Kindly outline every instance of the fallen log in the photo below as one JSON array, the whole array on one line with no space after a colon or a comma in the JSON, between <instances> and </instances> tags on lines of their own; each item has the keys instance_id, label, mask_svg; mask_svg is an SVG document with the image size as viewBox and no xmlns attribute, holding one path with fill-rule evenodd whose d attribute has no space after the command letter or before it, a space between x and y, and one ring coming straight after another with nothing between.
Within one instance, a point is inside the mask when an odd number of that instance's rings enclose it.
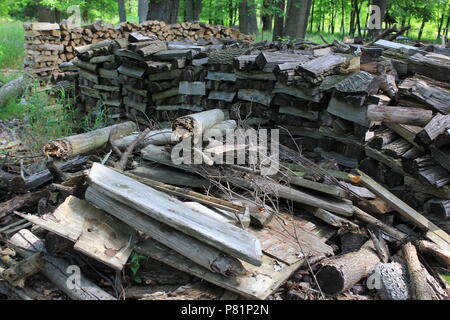
<instances>
[{"instance_id":1,"label":"fallen log","mask_svg":"<svg viewBox=\"0 0 450 320\"><path fill-rule=\"evenodd\" d=\"M137 130L136 124L130 121L85 133L55 140L44 145L43 152L46 156L65 159L77 155L86 154L98 149L106 145L108 141L111 130L116 130L116 138L122 137L128 135Z\"/></svg>"},{"instance_id":2,"label":"fallen log","mask_svg":"<svg viewBox=\"0 0 450 320\"><path fill-rule=\"evenodd\" d=\"M425 268L423 268L418 258L416 248L410 243L408 243L403 246L403 255L408 268L410 283L411 281L412 298L416 300L431 300L435 299L435 295L434 291L427 281L428 273Z\"/></svg>"},{"instance_id":3,"label":"fallen log","mask_svg":"<svg viewBox=\"0 0 450 320\"><path fill-rule=\"evenodd\" d=\"M69 296L69 298L76 300L116 300L114 297L100 288L81 274L77 274L78 281L74 281L73 273L77 271L68 263L62 259L44 255L45 263L42 273L59 289ZM8 245L25 258L29 257L38 252L44 252L44 244L42 240L38 238L30 231L26 229L23 229L11 237L8 241Z\"/></svg>"},{"instance_id":4,"label":"fallen log","mask_svg":"<svg viewBox=\"0 0 450 320\"><path fill-rule=\"evenodd\" d=\"M46 190L42 190L31 193L27 193L22 195L19 195L11 199L0 204L0 219L7 215L11 214L15 211L24 208L28 208L34 206L38 203L40 199L45 198L50 196L50 191Z\"/></svg>"},{"instance_id":5,"label":"fallen log","mask_svg":"<svg viewBox=\"0 0 450 320\"><path fill-rule=\"evenodd\" d=\"M371 240L370 240L362 246L360 250L339 256L333 257L321 262L321 267L316 276L321 289L325 294L335 295L351 288L362 279L367 276L372 268L380 262L380 259L377 254Z\"/></svg>"},{"instance_id":6,"label":"fallen log","mask_svg":"<svg viewBox=\"0 0 450 320\"><path fill-rule=\"evenodd\" d=\"M24 77L20 77L7 83L0 87L0 108L5 107L9 100L16 98L22 95L25 89L26 85L26 80Z\"/></svg>"},{"instance_id":7,"label":"fallen log","mask_svg":"<svg viewBox=\"0 0 450 320\"><path fill-rule=\"evenodd\" d=\"M182 117L175 120L172 125L172 129L175 135L178 139L192 137L194 142L202 141L202 133L216 124L221 122L225 120L225 115L223 111L219 109L215 109Z\"/></svg>"}]
</instances>

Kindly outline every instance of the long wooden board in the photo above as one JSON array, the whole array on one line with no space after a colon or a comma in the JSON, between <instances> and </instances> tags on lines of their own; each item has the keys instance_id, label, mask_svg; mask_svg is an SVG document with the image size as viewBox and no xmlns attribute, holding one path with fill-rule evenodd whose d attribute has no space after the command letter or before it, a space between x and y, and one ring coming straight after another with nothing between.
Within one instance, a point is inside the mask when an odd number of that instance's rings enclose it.
<instances>
[{"instance_id":1,"label":"long wooden board","mask_svg":"<svg viewBox=\"0 0 450 320\"><path fill-rule=\"evenodd\" d=\"M205 215L198 211L189 208L176 198L167 195L102 165L95 162L89 174L89 183L94 186L99 191L157 220L229 254L255 265L261 265L262 262L261 258L262 254L260 244L257 238L253 235L232 225L221 222Z\"/></svg>"}]
</instances>

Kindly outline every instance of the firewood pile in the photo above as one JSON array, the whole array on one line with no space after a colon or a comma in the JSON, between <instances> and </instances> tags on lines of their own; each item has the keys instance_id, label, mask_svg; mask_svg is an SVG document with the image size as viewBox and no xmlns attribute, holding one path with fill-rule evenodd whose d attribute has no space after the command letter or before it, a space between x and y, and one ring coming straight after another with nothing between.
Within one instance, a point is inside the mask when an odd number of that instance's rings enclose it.
<instances>
[{"instance_id":1,"label":"firewood pile","mask_svg":"<svg viewBox=\"0 0 450 320\"><path fill-rule=\"evenodd\" d=\"M65 21L60 24L44 23L24 23L26 46L26 56L25 65L29 74L40 79L45 79L54 74L58 77L62 76L57 67L62 63L72 61L76 55L75 48L97 43L106 40L127 39L130 33L140 32L163 41L171 41L182 40L196 41L200 39L208 40L226 38L232 38L247 42L253 40L252 36L245 35L233 28L199 22L187 22L172 24L167 24L161 21L148 21L138 24L128 22L117 25L105 24L100 19L87 26L73 28Z\"/></svg>"},{"instance_id":2,"label":"firewood pile","mask_svg":"<svg viewBox=\"0 0 450 320\"><path fill-rule=\"evenodd\" d=\"M59 25L50 23L24 23L25 35L25 43L26 57L24 62L25 70L28 74L34 77L41 78L48 77L58 69L59 64L64 61L61 57L64 53L64 47L60 42L61 33Z\"/></svg>"},{"instance_id":3,"label":"firewood pile","mask_svg":"<svg viewBox=\"0 0 450 320\"><path fill-rule=\"evenodd\" d=\"M4 202L0 204L1 263L4 288L23 298L38 298L30 280L43 276L55 286L55 296L73 299L132 299L221 298L268 299L409 300L449 300L449 286L443 275L448 275L450 262L448 159L449 133L448 110L450 57L426 50L381 40L369 46L340 43L317 45L305 41L247 44L229 40L218 43L205 41L190 42L162 41L144 33L130 33L127 39L102 41L75 49L77 56L72 62L78 71L79 101L84 110L109 109L118 120L116 125L52 141L43 146L43 167L0 171L0 185ZM81 284L73 287L65 286L68 275L55 272L73 265L81 267ZM141 271L135 269L136 254L147 258ZM18 275L16 264L30 271Z\"/></svg>"}]
</instances>

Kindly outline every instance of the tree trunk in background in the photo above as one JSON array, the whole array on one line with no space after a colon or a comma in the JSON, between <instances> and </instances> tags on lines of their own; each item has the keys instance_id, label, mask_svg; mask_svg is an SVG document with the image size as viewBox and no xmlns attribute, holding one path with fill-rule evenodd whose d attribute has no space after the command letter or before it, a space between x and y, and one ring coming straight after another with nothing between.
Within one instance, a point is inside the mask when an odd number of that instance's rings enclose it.
<instances>
[{"instance_id":1,"label":"tree trunk in background","mask_svg":"<svg viewBox=\"0 0 450 320\"><path fill-rule=\"evenodd\" d=\"M277 11L274 16L273 40L277 40L278 38L283 36L284 32L284 17L283 15L285 11L285 0L274 0L274 5L276 6L277 10Z\"/></svg>"},{"instance_id":2,"label":"tree trunk in background","mask_svg":"<svg viewBox=\"0 0 450 320\"><path fill-rule=\"evenodd\" d=\"M311 5L312 0L289 0L288 5L288 15L286 20L285 35L290 37L294 39L296 38L305 39L308 23L308 21Z\"/></svg>"},{"instance_id":3,"label":"tree trunk in background","mask_svg":"<svg viewBox=\"0 0 450 320\"><path fill-rule=\"evenodd\" d=\"M139 21L140 23L145 21L146 20L149 6L148 0L138 0L138 11Z\"/></svg>"},{"instance_id":4,"label":"tree trunk in background","mask_svg":"<svg viewBox=\"0 0 450 320\"><path fill-rule=\"evenodd\" d=\"M422 36L426 21L427 20L423 19L419 32L418 36L418 40L420 41Z\"/></svg>"},{"instance_id":5,"label":"tree trunk in background","mask_svg":"<svg viewBox=\"0 0 450 320\"><path fill-rule=\"evenodd\" d=\"M202 0L185 0L185 21L198 21L202 8Z\"/></svg>"},{"instance_id":6,"label":"tree trunk in background","mask_svg":"<svg viewBox=\"0 0 450 320\"><path fill-rule=\"evenodd\" d=\"M312 0L311 17L309 20L310 24L309 22L309 32L312 32L313 31L314 17L314 8L316 4L316 1L314 0Z\"/></svg>"},{"instance_id":7,"label":"tree trunk in background","mask_svg":"<svg viewBox=\"0 0 450 320\"><path fill-rule=\"evenodd\" d=\"M272 22L273 16L267 13L270 7L273 5L272 0L264 0L263 3L263 14L261 14L262 26L262 30L265 31L272 31Z\"/></svg>"},{"instance_id":8,"label":"tree trunk in background","mask_svg":"<svg viewBox=\"0 0 450 320\"><path fill-rule=\"evenodd\" d=\"M120 22L126 22L126 13L125 4L125 0L118 0L118 4L119 16Z\"/></svg>"},{"instance_id":9,"label":"tree trunk in background","mask_svg":"<svg viewBox=\"0 0 450 320\"><path fill-rule=\"evenodd\" d=\"M248 14L249 18L248 20L249 26L248 26L250 35L251 34L256 34L258 31L257 19L256 12L256 7L255 0L249 0L247 8L248 8Z\"/></svg>"},{"instance_id":10,"label":"tree trunk in background","mask_svg":"<svg viewBox=\"0 0 450 320\"><path fill-rule=\"evenodd\" d=\"M449 29L450 25L450 13L447 18L447 22L445 30L445 37L448 38Z\"/></svg>"},{"instance_id":11,"label":"tree trunk in background","mask_svg":"<svg viewBox=\"0 0 450 320\"><path fill-rule=\"evenodd\" d=\"M165 22L169 24L176 23L177 19L179 4L179 0L150 0L149 9L147 17L147 20L160 20Z\"/></svg>"},{"instance_id":12,"label":"tree trunk in background","mask_svg":"<svg viewBox=\"0 0 450 320\"><path fill-rule=\"evenodd\" d=\"M342 34L343 37L345 33L345 1L343 0L341 0L341 26L340 31Z\"/></svg>"},{"instance_id":13,"label":"tree trunk in background","mask_svg":"<svg viewBox=\"0 0 450 320\"><path fill-rule=\"evenodd\" d=\"M243 0L239 3L239 31L245 34L249 34L249 25L247 1Z\"/></svg>"}]
</instances>

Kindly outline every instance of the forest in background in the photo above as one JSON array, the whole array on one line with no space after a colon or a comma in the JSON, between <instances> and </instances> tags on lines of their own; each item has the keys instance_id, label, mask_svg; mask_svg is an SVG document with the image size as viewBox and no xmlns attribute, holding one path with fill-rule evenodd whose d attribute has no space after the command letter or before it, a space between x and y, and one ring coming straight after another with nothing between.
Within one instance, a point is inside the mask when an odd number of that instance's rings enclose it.
<instances>
[{"instance_id":1,"label":"forest in background","mask_svg":"<svg viewBox=\"0 0 450 320\"><path fill-rule=\"evenodd\" d=\"M333 35L337 38L347 35L351 37L365 37L368 32L366 27L370 14L370 5L377 5L381 8L383 19L382 29L397 24L400 28L411 24L411 29L405 34L412 39L434 41L448 34L450 19L449 0L327 0L188 0L64 0L3 0L0 4L0 19L27 21L35 21L58 22L68 16L67 9L71 6L79 6L83 23L87 24L97 19L102 19L110 24L125 21L137 22L147 20L162 20L168 23L199 20L213 24L219 24L238 27L241 32L256 35L257 39L272 39L305 38L307 34Z\"/></svg>"}]
</instances>

